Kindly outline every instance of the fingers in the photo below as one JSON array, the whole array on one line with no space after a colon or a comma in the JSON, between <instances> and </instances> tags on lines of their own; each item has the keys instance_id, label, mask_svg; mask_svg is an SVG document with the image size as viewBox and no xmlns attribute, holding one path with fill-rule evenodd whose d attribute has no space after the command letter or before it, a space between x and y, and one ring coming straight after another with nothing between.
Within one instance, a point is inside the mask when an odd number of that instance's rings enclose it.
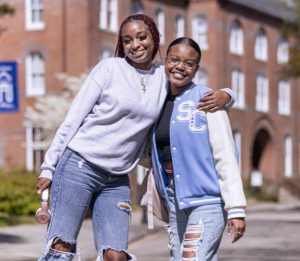
<instances>
[{"instance_id":1,"label":"fingers","mask_svg":"<svg viewBox=\"0 0 300 261\"><path fill-rule=\"evenodd\" d=\"M213 112L219 109L220 108L222 108L218 105L212 100L211 102L207 102L199 104L197 107L199 110L200 111L204 111L204 110L209 112ZM212 110L214 111L211 111Z\"/></svg>"},{"instance_id":2,"label":"fingers","mask_svg":"<svg viewBox=\"0 0 300 261\"><path fill-rule=\"evenodd\" d=\"M50 187L51 181L51 180L44 178L40 178L42 179L39 179L36 185L36 187L38 190L38 192L36 193L40 194L46 189Z\"/></svg>"},{"instance_id":3,"label":"fingers","mask_svg":"<svg viewBox=\"0 0 300 261\"><path fill-rule=\"evenodd\" d=\"M213 95L215 92L215 90L213 90L206 92L207 93L203 96L205 97Z\"/></svg>"},{"instance_id":4,"label":"fingers","mask_svg":"<svg viewBox=\"0 0 300 261\"><path fill-rule=\"evenodd\" d=\"M245 232L245 229L246 225L244 220L239 218L235 218L237 219L232 219L231 222L234 229L234 237L232 241L232 243L238 242L237 241L241 238L242 238Z\"/></svg>"},{"instance_id":5,"label":"fingers","mask_svg":"<svg viewBox=\"0 0 300 261\"><path fill-rule=\"evenodd\" d=\"M228 235L231 236L233 231L233 225L230 219L228 222Z\"/></svg>"}]
</instances>

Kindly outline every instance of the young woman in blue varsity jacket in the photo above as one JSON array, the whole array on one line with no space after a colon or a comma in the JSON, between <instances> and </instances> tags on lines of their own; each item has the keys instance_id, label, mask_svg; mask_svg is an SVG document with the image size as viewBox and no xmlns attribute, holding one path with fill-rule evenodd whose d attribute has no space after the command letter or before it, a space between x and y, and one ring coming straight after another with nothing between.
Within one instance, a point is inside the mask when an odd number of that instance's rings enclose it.
<instances>
[{"instance_id":1,"label":"young woman in blue varsity jacket","mask_svg":"<svg viewBox=\"0 0 300 261\"><path fill-rule=\"evenodd\" d=\"M233 242L239 240L245 232L245 215L246 201L243 189L238 163L238 154L234 142L227 112L224 108L214 113L196 110L197 99L211 89L203 85L195 85L192 80L199 67L201 52L197 43L188 38L179 38L172 42L167 51L165 71L170 83L170 91L167 97L159 119L152 129L150 138L151 154L157 187L169 206L170 214L170 220L168 230L170 237L169 248L171 261L196 261L217 260L217 252L228 218L228 235L234 234Z\"/></svg>"}]
</instances>

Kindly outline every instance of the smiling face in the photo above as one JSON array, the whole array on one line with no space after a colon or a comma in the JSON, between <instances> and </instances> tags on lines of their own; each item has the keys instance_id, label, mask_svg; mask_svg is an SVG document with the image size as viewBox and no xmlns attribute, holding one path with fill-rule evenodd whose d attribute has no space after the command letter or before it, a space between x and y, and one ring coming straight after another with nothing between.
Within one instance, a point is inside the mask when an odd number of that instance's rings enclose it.
<instances>
[{"instance_id":1,"label":"smiling face","mask_svg":"<svg viewBox=\"0 0 300 261\"><path fill-rule=\"evenodd\" d=\"M125 54L130 60L131 65L136 68L143 69L150 69L152 62L152 55L154 51L154 43L152 35L146 24L142 21L131 21L124 25L122 32L122 41L124 49Z\"/></svg>"},{"instance_id":2,"label":"smiling face","mask_svg":"<svg viewBox=\"0 0 300 261\"><path fill-rule=\"evenodd\" d=\"M199 67L198 63L200 58L196 50L187 43L181 43L171 47L169 51L167 58L166 56L166 61L165 72L170 82L170 86L172 95L175 95L180 93L186 89L193 79Z\"/></svg>"}]
</instances>

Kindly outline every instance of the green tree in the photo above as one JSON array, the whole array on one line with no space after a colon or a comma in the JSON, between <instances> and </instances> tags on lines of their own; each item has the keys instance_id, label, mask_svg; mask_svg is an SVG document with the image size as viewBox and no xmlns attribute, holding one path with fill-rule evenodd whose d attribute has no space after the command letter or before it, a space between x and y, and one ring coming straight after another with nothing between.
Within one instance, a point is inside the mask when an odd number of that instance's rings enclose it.
<instances>
[{"instance_id":1,"label":"green tree","mask_svg":"<svg viewBox=\"0 0 300 261\"><path fill-rule=\"evenodd\" d=\"M282 71L284 76L288 78L291 77L299 77L300 75L300 0L294 0L290 3L290 7L294 12L295 16L289 21L285 21L282 32L284 37L287 39L290 39L289 58L289 62L283 66L283 70Z\"/></svg>"},{"instance_id":2,"label":"green tree","mask_svg":"<svg viewBox=\"0 0 300 261\"><path fill-rule=\"evenodd\" d=\"M6 15L13 15L15 11L15 9L11 7L7 4L0 4L0 18L1 18ZM0 25L0 35L4 30L5 32L5 28L2 28Z\"/></svg>"}]
</instances>

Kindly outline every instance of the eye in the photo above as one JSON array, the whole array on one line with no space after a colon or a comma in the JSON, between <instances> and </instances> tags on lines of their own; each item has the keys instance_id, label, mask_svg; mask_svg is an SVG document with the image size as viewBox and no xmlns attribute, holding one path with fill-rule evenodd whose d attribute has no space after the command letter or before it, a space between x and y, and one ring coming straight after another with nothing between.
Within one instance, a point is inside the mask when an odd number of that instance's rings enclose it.
<instances>
[{"instance_id":1,"label":"eye","mask_svg":"<svg viewBox=\"0 0 300 261\"><path fill-rule=\"evenodd\" d=\"M194 65L193 63L186 63L186 66L191 68L195 66Z\"/></svg>"},{"instance_id":2,"label":"eye","mask_svg":"<svg viewBox=\"0 0 300 261\"><path fill-rule=\"evenodd\" d=\"M146 40L147 37L146 36L142 36L138 39L140 39L140 41Z\"/></svg>"},{"instance_id":3,"label":"eye","mask_svg":"<svg viewBox=\"0 0 300 261\"><path fill-rule=\"evenodd\" d=\"M180 61L176 58L172 58L169 60L173 63L178 63Z\"/></svg>"},{"instance_id":4,"label":"eye","mask_svg":"<svg viewBox=\"0 0 300 261\"><path fill-rule=\"evenodd\" d=\"M125 39L124 38L123 43L126 44L130 43L130 40L129 39Z\"/></svg>"}]
</instances>

